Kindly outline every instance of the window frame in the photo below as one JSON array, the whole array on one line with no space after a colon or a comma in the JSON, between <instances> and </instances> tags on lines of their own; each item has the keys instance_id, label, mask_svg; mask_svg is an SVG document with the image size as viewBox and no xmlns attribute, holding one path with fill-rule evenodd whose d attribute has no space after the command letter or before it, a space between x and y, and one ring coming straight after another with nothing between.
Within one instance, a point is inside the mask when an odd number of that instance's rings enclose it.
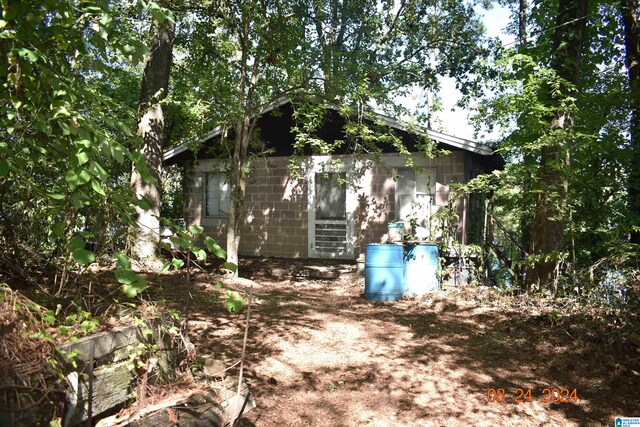
<instances>
[{"instance_id":1,"label":"window frame","mask_svg":"<svg viewBox=\"0 0 640 427\"><path fill-rule=\"evenodd\" d=\"M432 209L434 193L432 188L434 184L430 182L434 171L430 168L425 168L423 172L411 167L396 167L395 174L396 174L395 191L395 210L394 214L397 221L405 222L406 227L410 225L409 217L405 218L401 217L401 212L402 206L401 201L401 197L407 195L411 195L411 204L417 204L421 197L426 199L427 203L421 206L417 225L427 227L429 226ZM413 174L413 187L411 193L401 192L397 191L401 188L400 181L401 178L407 176L409 172ZM427 182L419 183L420 178L428 180ZM422 185L424 191L418 191Z\"/></svg>"}]
</instances>

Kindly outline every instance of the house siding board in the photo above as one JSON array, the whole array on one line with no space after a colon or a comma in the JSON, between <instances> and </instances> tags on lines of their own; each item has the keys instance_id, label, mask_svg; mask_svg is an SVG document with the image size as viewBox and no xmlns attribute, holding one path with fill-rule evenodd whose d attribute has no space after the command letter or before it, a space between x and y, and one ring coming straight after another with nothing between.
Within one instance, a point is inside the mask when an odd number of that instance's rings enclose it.
<instances>
[{"instance_id":1,"label":"house siding board","mask_svg":"<svg viewBox=\"0 0 640 427\"><path fill-rule=\"evenodd\" d=\"M241 255L284 257L307 257L309 249L308 216L308 191L306 179L297 180L289 176L288 170L289 156L253 160L253 176L247 184L245 206L246 218L241 230L241 241L239 251ZM382 243L388 240L388 222L396 219L395 192L396 184L389 172L404 165L404 159L395 153L381 154L386 167L376 164L372 158L359 159L350 169L354 173L356 189L354 193L357 200L353 214L353 237L354 257L363 252L367 243ZM431 188L433 193L432 212L443 209L453 195L450 185L457 182L465 182L481 169L476 164L482 156L468 155L463 151L455 151L446 156L422 161L422 166L434 171L435 181ZM206 234L214 238L221 246L226 244L226 221L218 218L208 218L204 215L204 184L207 172L221 166L213 160L202 160L189 168L188 190L190 195L186 203L187 224L198 224L204 226ZM461 221L456 230L456 240L465 242L468 218L465 210L470 201L460 199L453 202Z\"/></svg>"}]
</instances>

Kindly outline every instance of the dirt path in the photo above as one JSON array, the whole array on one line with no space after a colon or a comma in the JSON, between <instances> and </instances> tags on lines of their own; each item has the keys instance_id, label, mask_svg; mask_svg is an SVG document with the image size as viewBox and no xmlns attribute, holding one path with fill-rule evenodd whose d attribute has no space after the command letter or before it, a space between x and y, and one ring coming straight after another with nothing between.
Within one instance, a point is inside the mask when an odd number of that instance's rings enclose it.
<instances>
[{"instance_id":1,"label":"dirt path","mask_svg":"<svg viewBox=\"0 0 640 427\"><path fill-rule=\"evenodd\" d=\"M255 269L247 269L250 277L232 282L227 286L239 288L252 285L255 297L248 349L247 377L259 407L246 415L241 425L272 426L419 426L465 425L484 426L521 425L613 425L614 416L640 416L640 377L637 371L638 352L629 346L611 346L586 323L575 320L559 321L548 315L530 315L492 303L491 291L472 289L450 289L426 298L387 303L371 303L362 297L364 286L362 277L346 274L335 280L316 280L267 277ZM200 354L213 355L231 364L238 359L242 343L243 317L222 312L212 277L201 275L195 291L191 330ZM545 388L576 390L577 400L549 403L541 402ZM507 403L487 402L488 389L504 389ZM531 400L515 403L517 389L531 389Z\"/></svg>"}]
</instances>

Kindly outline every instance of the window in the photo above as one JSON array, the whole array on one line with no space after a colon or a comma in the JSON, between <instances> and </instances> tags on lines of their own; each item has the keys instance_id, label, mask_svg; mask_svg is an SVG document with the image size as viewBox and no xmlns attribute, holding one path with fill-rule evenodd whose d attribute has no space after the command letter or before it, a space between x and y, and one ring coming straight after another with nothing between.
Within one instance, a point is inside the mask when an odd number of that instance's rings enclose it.
<instances>
[{"instance_id":1,"label":"window","mask_svg":"<svg viewBox=\"0 0 640 427\"><path fill-rule=\"evenodd\" d=\"M315 178L316 214L316 219L321 220L342 220L346 219L346 186L344 182L345 178L345 173L330 172L328 173L316 173Z\"/></svg>"},{"instance_id":2,"label":"window","mask_svg":"<svg viewBox=\"0 0 640 427\"><path fill-rule=\"evenodd\" d=\"M206 214L207 217L211 217L228 218L229 206L230 192L229 185L226 181L226 174L221 171L208 173L206 175L206 187L205 192Z\"/></svg>"},{"instance_id":3,"label":"window","mask_svg":"<svg viewBox=\"0 0 640 427\"><path fill-rule=\"evenodd\" d=\"M409 168L400 168L397 170L396 193L396 210L397 220L407 222L412 218L416 218L420 226L426 225L430 214L431 194L431 181L428 171L419 171Z\"/></svg>"}]
</instances>

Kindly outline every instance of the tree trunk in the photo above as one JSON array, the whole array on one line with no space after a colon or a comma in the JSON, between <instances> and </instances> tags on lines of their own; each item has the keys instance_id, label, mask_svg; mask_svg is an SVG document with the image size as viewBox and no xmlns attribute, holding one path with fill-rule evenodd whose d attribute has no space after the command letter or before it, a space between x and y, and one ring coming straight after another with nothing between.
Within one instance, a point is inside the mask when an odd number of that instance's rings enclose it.
<instances>
[{"instance_id":1,"label":"tree trunk","mask_svg":"<svg viewBox=\"0 0 640 427\"><path fill-rule=\"evenodd\" d=\"M550 118L551 133L557 133L546 146L541 149L540 158L539 178L542 188L537 197L532 233L531 251L537 258L527 274L527 288L531 289L533 284L550 289L555 294L557 282L558 256L563 249L564 237L564 213L566 206L568 186L567 174L570 164L569 151L570 133L574 125L574 116L569 108L561 108L562 101L570 96L575 98L580 75L580 62L585 30L588 0L560 0L553 43L552 67L560 78L574 85L574 89L556 96L550 91L548 102L557 107L555 115Z\"/></svg>"},{"instance_id":2,"label":"tree trunk","mask_svg":"<svg viewBox=\"0 0 640 427\"><path fill-rule=\"evenodd\" d=\"M625 61L628 73L630 91L631 113L630 133L632 153L628 185L628 202L631 213L631 224L637 226L640 222L640 29L638 25L639 0L621 0L619 6L624 28L626 55ZM640 243L640 230L632 230L630 242L635 243Z\"/></svg>"},{"instance_id":3,"label":"tree trunk","mask_svg":"<svg viewBox=\"0 0 640 427\"><path fill-rule=\"evenodd\" d=\"M535 194L532 190L532 176L526 172L531 170L537 161L532 152L525 152L523 158L523 165L525 169L525 175L522 184L522 215L519 222L520 228L520 235L521 255L522 259L526 259L525 251L531 248L532 240L532 231L534 216L534 208L536 204ZM519 272L521 278L526 277L528 269L527 263L523 263ZM529 282L525 280L519 283L524 290L529 291Z\"/></svg>"},{"instance_id":4,"label":"tree trunk","mask_svg":"<svg viewBox=\"0 0 640 427\"><path fill-rule=\"evenodd\" d=\"M322 70L323 76L322 75L323 81L324 93L327 97L331 92L331 88L333 72L334 62L332 58L332 52L333 46L331 43L332 41L327 34L323 25L323 21L321 5L317 0L312 2L314 14L314 23L318 40L321 50L322 60L320 66Z\"/></svg>"},{"instance_id":5,"label":"tree trunk","mask_svg":"<svg viewBox=\"0 0 640 427\"><path fill-rule=\"evenodd\" d=\"M227 226L227 262L233 263L238 266L238 253L241 236L240 229L244 219L244 206L246 187L246 175L245 171L248 161L248 149L255 123L254 112L252 108L254 91L257 84L260 62L257 57L253 57L253 64L249 64L250 57L249 53L251 48L249 34L250 20L243 16L239 37L241 44L241 58L240 77L238 87L238 107L243 112L242 117L237 119L233 125L235 133L234 151L231 160L231 168L229 180L231 195L228 221ZM239 274L237 268L233 275Z\"/></svg>"},{"instance_id":6,"label":"tree trunk","mask_svg":"<svg viewBox=\"0 0 640 427\"><path fill-rule=\"evenodd\" d=\"M523 209L520 221L520 229L521 235L520 244L522 248L530 248L532 239L532 227L534 215L534 208L536 204L535 195L532 189L532 178L528 171L531 171L536 162L534 154L528 150L523 153L523 166L525 170L522 185L522 205ZM518 51L522 54L526 54L527 46L527 24L529 4L527 0L519 0L518 19ZM520 269L519 273L521 277L526 277L527 269L527 264L523 263ZM522 281L519 285L528 291L526 281ZM525 259L525 253L521 253L521 257Z\"/></svg>"},{"instance_id":7,"label":"tree trunk","mask_svg":"<svg viewBox=\"0 0 640 427\"><path fill-rule=\"evenodd\" d=\"M149 259L155 256L157 244L159 240L159 220L161 199L160 188L160 173L162 165L163 144L165 140L164 117L161 102L167 94L172 57L172 52L175 33L175 22L166 19L162 24L155 23L150 44L150 57L145 66L142 80L138 114L139 118L138 127L138 133L144 138L141 152L144 156L149 175L156 180L152 183L146 181L134 163L131 179L131 186L137 198L145 198L151 203L151 207L148 211L136 206L136 220L139 226L134 232L134 239L131 251L133 256L139 259Z\"/></svg>"},{"instance_id":8,"label":"tree trunk","mask_svg":"<svg viewBox=\"0 0 640 427\"><path fill-rule=\"evenodd\" d=\"M238 265L238 252L241 235L240 228L244 219L244 205L246 186L246 178L244 171L247 164L247 155L250 138L250 118L247 114L244 119L238 122L235 127L236 139L232 161L229 180L231 189L232 189L230 203L229 215L227 227L227 240L226 245L227 257L227 261Z\"/></svg>"},{"instance_id":9,"label":"tree trunk","mask_svg":"<svg viewBox=\"0 0 640 427\"><path fill-rule=\"evenodd\" d=\"M519 49L520 53L524 53L527 45L527 39L528 35L527 32L528 0L519 0L518 21L518 41Z\"/></svg>"}]
</instances>

